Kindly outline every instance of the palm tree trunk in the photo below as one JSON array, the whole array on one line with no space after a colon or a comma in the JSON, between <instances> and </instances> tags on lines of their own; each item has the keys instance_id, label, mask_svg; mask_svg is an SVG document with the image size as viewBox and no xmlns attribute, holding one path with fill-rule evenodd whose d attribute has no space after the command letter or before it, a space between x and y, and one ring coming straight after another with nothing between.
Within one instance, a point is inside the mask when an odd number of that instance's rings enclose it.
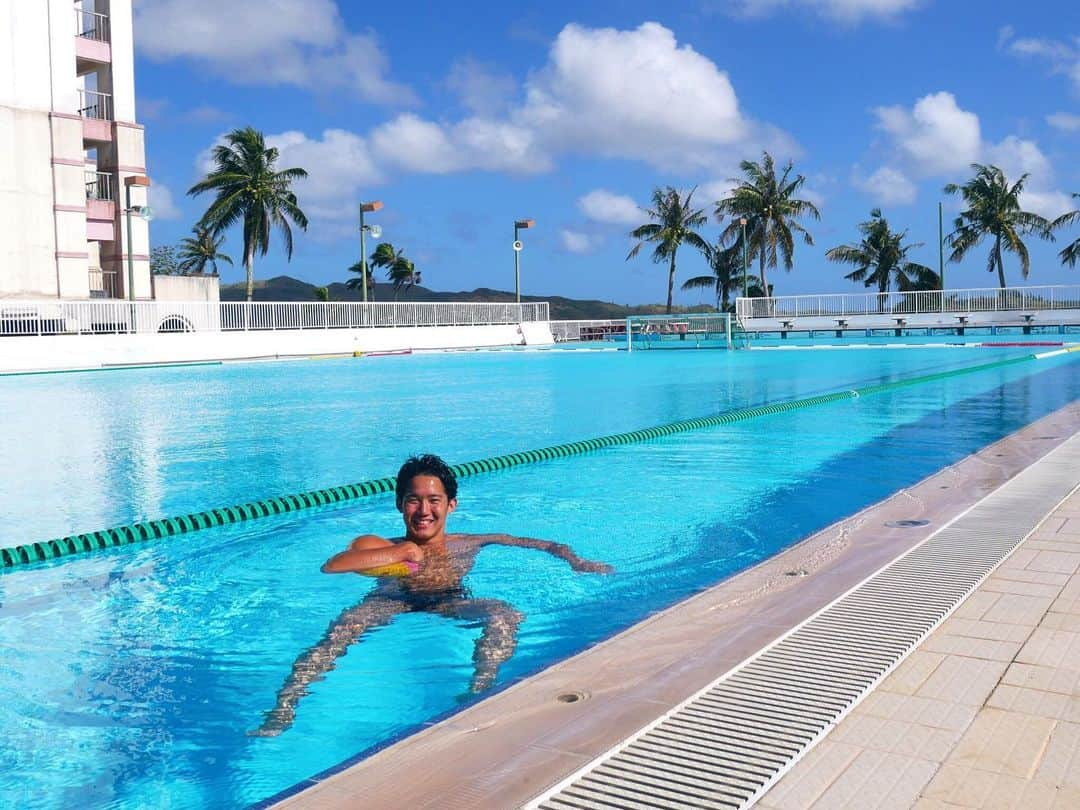
<instances>
[{"instance_id":1,"label":"palm tree trunk","mask_svg":"<svg viewBox=\"0 0 1080 810\"><path fill-rule=\"evenodd\" d=\"M253 299L253 272L254 250L253 244L246 247L244 261L246 276L246 300L250 303Z\"/></svg>"},{"instance_id":2,"label":"palm tree trunk","mask_svg":"<svg viewBox=\"0 0 1080 810\"><path fill-rule=\"evenodd\" d=\"M671 255L670 264L668 286L667 297L666 314L670 315L672 311L673 295L673 287L675 278L676 266L676 256L674 250Z\"/></svg>"},{"instance_id":3,"label":"palm tree trunk","mask_svg":"<svg viewBox=\"0 0 1080 810\"><path fill-rule=\"evenodd\" d=\"M1001 237L999 236L996 238L994 250L995 256L995 261L997 268L1000 288L1003 290L1007 287L1003 267L1003 260L1001 252Z\"/></svg>"}]
</instances>

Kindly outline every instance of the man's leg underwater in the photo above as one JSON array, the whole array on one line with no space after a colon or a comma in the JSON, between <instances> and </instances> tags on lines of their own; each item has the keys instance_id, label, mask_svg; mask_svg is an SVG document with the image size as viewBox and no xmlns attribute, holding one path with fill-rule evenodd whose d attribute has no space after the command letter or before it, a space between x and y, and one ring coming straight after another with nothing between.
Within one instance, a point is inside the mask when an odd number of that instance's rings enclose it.
<instances>
[{"instance_id":1,"label":"man's leg underwater","mask_svg":"<svg viewBox=\"0 0 1080 810\"><path fill-rule=\"evenodd\" d=\"M399 600L368 596L360 603L346 610L331 623L322 640L297 658L287 679L278 693L275 707L267 713L263 724L250 734L254 736L276 736L289 727L295 718L296 707L302 697L308 694L308 686L334 668L336 661L368 630L388 624L396 616L410 610L409 606Z\"/></svg>"},{"instance_id":2,"label":"man's leg underwater","mask_svg":"<svg viewBox=\"0 0 1080 810\"><path fill-rule=\"evenodd\" d=\"M474 673L470 686L470 692L477 693L489 688L495 681L499 667L510 658L516 648L518 627L525 617L508 603L493 599L462 599L451 601L440 606L434 611L448 618L480 622L482 626L482 632L474 647Z\"/></svg>"}]
</instances>

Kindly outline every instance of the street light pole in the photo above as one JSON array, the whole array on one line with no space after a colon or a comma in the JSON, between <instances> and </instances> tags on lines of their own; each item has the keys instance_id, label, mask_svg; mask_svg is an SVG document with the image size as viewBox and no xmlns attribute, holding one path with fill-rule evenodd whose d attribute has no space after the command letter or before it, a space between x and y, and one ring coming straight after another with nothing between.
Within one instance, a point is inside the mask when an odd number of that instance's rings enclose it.
<instances>
[{"instance_id":1,"label":"street light pole","mask_svg":"<svg viewBox=\"0 0 1080 810\"><path fill-rule=\"evenodd\" d=\"M515 265L515 297L516 303L520 304L520 253L523 247L522 243L519 239L519 229L527 229L533 227L536 222L532 219L527 219L523 220L516 220L514 224L514 241L513 245Z\"/></svg>"},{"instance_id":2,"label":"street light pole","mask_svg":"<svg viewBox=\"0 0 1080 810\"><path fill-rule=\"evenodd\" d=\"M748 248L746 240L746 227L747 221L746 217L740 217L741 237L743 252L743 268L744 272L743 285L743 297L748 299Z\"/></svg>"},{"instance_id":3,"label":"street light pole","mask_svg":"<svg viewBox=\"0 0 1080 810\"><path fill-rule=\"evenodd\" d=\"M359 209L362 288L362 299L364 303L368 303L368 269L365 238L366 232L374 226L365 226L364 219L365 212L374 212L380 210L383 206L382 201L372 201L367 203L361 202ZM373 233L377 239L380 233Z\"/></svg>"},{"instance_id":4,"label":"street light pole","mask_svg":"<svg viewBox=\"0 0 1080 810\"><path fill-rule=\"evenodd\" d=\"M944 292L945 288L945 279L943 253L943 222L942 203L939 201L939 277L941 290Z\"/></svg>"},{"instance_id":5,"label":"street light pole","mask_svg":"<svg viewBox=\"0 0 1080 810\"><path fill-rule=\"evenodd\" d=\"M127 285L128 297L131 301L135 301L134 286L132 218L133 209L131 198L131 189L135 186L147 188L151 185L149 177L140 175L134 175L124 178L125 194L126 236L128 281Z\"/></svg>"}]
</instances>

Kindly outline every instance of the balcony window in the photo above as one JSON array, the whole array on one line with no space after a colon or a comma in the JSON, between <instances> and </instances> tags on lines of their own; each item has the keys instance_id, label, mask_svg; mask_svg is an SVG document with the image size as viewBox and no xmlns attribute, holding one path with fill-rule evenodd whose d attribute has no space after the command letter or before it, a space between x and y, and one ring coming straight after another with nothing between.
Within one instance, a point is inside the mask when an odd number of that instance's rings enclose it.
<instances>
[{"instance_id":1,"label":"balcony window","mask_svg":"<svg viewBox=\"0 0 1080 810\"><path fill-rule=\"evenodd\" d=\"M120 286L118 282L117 272L112 270L103 270L99 268L89 268L89 293L91 298L120 298Z\"/></svg>"},{"instance_id":2,"label":"balcony window","mask_svg":"<svg viewBox=\"0 0 1080 810\"><path fill-rule=\"evenodd\" d=\"M86 196L88 200L115 201L112 178L111 174L104 172L86 171Z\"/></svg>"},{"instance_id":3,"label":"balcony window","mask_svg":"<svg viewBox=\"0 0 1080 810\"><path fill-rule=\"evenodd\" d=\"M76 21L76 36L83 38L106 43L110 41L109 20L108 15L101 13L79 9L75 9Z\"/></svg>"},{"instance_id":4,"label":"balcony window","mask_svg":"<svg viewBox=\"0 0 1080 810\"><path fill-rule=\"evenodd\" d=\"M80 100L79 115L84 118L102 120L112 120L112 98L110 94L89 90L79 89Z\"/></svg>"}]
</instances>

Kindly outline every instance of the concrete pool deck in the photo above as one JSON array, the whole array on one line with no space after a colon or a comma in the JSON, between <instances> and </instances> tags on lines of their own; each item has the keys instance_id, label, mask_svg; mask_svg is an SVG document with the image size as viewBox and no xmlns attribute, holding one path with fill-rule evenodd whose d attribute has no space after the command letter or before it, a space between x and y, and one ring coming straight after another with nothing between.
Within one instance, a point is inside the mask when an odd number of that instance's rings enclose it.
<instances>
[{"instance_id":1,"label":"concrete pool deck","mask_svg":"<svg viewBox=\"0 0 1080 810\"><path fill-rule=\"evenodd\" d=\"M279 803L285 807L510 808L528 802L711 682L907 550L1080 431L1080 403L1073 403L909 488L818 533L762 564L653 616L618 635L509 688L334 775L307 783L307 789ZM760 807L987 806L976 801L1027 797L1026 806L1080 806L1066 790L1080 790L1074 758L1080 755L1080 578L1080 495L1072 494L981 587L886 680L760 800ZM885 522L913 518L930 521L921 528L888 528ZM1035 776L1025 788L1019 780Z\"/></svg>"}]
</instances>

